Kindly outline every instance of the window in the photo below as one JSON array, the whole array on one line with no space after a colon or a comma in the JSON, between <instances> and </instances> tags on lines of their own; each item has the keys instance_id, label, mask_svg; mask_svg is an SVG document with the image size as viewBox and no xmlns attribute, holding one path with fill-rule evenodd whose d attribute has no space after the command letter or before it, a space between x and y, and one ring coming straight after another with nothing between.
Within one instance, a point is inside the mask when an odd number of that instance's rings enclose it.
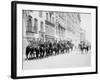
<instances>
[{"instance_id":1,"label":"window","mask_svg":"<svg viewBox=\"0 0 100 80\"><path fill-rule=\"evenodd\" d=\"M41 20L40 27L40 31L43 32L43 22Z\"/></svg>"},{"instance_id":2,"label":"window","mask_svg":"<svg viewBox=\"0 0 100 80\"><path fill-rule=\"evenodd\" d=\"M54 23L54 17L52 17L52 23Z\"/></svg>"},{"instance_id":3,"label":"window","mask_svg":"<svg viewBox=\"0 0 100 80\"><path fill-rule=\"evenodd\" d=\"M31 32L32 30L32 16L28 15L27 18L27 26L26 31Z\"/></svg>"},{"instance_id":4,"label":"window","mask_svg":"<svg viewBox=\"0 0 100 80\"><path fill-rule=\"evenodd\" d=\"M48 20L48 13L46 13L46 20Z\"/></svg>"},{"instance_id":5,"label":"window","mask_svg":"<svg viewBox=\"0 0 100 80\"><path fill-rule=\"evenodd\" d=\"M42 17L42 11L39 11L39 17Z\"/></svg>"},{"instance_id":6,"label":"window","mask_svg":"<svg viewBox=\"0 0 100 80\"><path fill-rule=\"evenodd\" d=\"M35 17L34 22L34 32L36 32L37 34L38 26L37 19Z\"/></svg>"}]
</instances>

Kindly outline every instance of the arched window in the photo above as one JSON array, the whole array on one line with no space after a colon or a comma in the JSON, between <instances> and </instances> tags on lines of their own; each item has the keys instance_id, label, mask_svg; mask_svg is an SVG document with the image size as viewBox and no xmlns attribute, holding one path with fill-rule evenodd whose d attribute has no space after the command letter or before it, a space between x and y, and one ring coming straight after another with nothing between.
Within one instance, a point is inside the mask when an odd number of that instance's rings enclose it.
<instances>
[{"instance_id":1,"label":"arched window","mask_svg":"<svg viewBox=\"0 0 100 80\"><path fill-rule=\"evenodd\" d=\"M33 16L29 15L27 17L27 26L26 31L31 32L32 30L32 17Z\"/></svg>"},{"instance_id":2,"label":"arched window","mask_svg":"<svg viewBox=\"0 0 100 80\"><path fill-rule=\"evenodd\" d=\"M43 32L43 22L41 20L40 25L40 31Z\"/></svg>"},{"instance_id":3,"label":"arched window","mask_svg":"<svg viewBox=\"0 0 100 80\"><path fill-rule=\"evenodd\" d=\"M38 33L37 32L38 28L38 21L35 17L34 20L34 32Z\"/></svg>"},{"instance_id":4,"label":"arched window","mask_svg":"<svg viewBox=\"0 0 100 80\"><path fill-rule=\"evenodd\" d=\"M48 20L48 13L46 13L46 20Z\"/></svg>"},{"instance_id":5,"label":"arched window","mask_svg":"<svg viewBox=\"0 0 100 80\"><path fill-rule=\"evenodd\" d=\"M52 22L54 25L54 17L52 17Z\"/></svg>"}]
</instances>

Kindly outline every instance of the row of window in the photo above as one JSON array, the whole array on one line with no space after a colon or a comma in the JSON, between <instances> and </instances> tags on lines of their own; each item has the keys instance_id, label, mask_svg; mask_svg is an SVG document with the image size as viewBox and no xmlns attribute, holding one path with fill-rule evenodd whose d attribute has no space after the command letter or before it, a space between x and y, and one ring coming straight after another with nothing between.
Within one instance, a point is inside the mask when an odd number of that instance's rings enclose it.
<instances>
[{"instance_id":1,"label":"row of window","mask_svg":"<svg viewBox=\"0 0 100 80\"><path fill-rule=\"evenodd\" d=\"M27 18L27 27L26 31L30 32L34 32L37 33L38 29L38 21L35 17L34 20L34 25L32 27L32 17L29 15ZM40 25L40 31L43 32L43 22L41 20Z\"/></svg>"},{"instance_id":2,"label":"row of window","mask_svg":"<svg viewBox=\"0 0 100 80\"><path fill-rule=\"evenodd\" d=\"M33 16L28 15L27 18L27 27L26 31L31 32L36 32L37 34L38 28L38 19L34 18L34 22L33 22L34 24L32 26L32 19L33 21L32 17ZM44 29L43 25L44 25L42 20L40 23L40 32L43 32L43 27ZM66 30L60 29L58 26L57 31L57 32L62 33ZM46 18L48 21L49 14L48 16L49 13L46 13ZM39 14L42 18L42 12L41 12ZM51 18L54 19L54 18L55 17ZM52 14L50 14L50 15L51 15Z\"/></svg>"},{"instance_id":3,"label":"row of window","mask_svg":"<svg viewBox=\"0 0 100 80\"><path fill-rule=\"evenodd\" d=\"M53 12L49 12L47 13L46 14L46 20L51 21L49 22L54 23L54 17L52 17ZM41 17L43 17L43 12L41 11L39 11L39 17L43 18Z\"/></svg>"},{"instance_id":4,"label":"row of window","mask_svg":"<svg viewBox=\"0 0 100 80\"><path fill-rule=\"evenodd\" d=\"M52 17L52 14L54 13L49 13L51 12L47 13L46 14L46 20L47 20L54 24L54 17Z\"/></svg>"},{"instance_id":5,"label":"row of window","mask_svg":"<svg viewBox=\"0 0 100 80\"><path fill-rule=\"evenodd\" d=\"M65 29L63 28L59 25L60 26L56 27L56 33L61 36L64 36L65 33Z\"/></svg>"}]
</instances>

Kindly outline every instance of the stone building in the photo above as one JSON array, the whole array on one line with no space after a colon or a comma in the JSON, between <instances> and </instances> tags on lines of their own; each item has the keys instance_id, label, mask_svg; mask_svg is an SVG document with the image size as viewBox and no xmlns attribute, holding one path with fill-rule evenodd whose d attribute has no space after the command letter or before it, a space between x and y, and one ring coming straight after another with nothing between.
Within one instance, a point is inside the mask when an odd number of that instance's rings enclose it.
<instances>
[{"instance_id":1,"label":"stone building","mask_svg":"<svg viewBox=\"0 0 100 80\"><path fill-rule=\"evenodd\" d=\"M65 39L65 35L66 27L67 26L66 23L66 17L65 13L59 12L55 12L55 25L56 31L55 36L57 40L64 40Z\"/></svg>"},{"instance_id":2,"label":"stone building","mask_svg":"<svg viewBox=\"0 0 100 80\"><path fill-rule=\"evenodd\" d=\"M27 38L27 41L31 41L35 39L36 40L41 39L43 41L47 41L45 40L49 41L47 40L51 41L55 40L55 21L54 17L55 19L54 12L44 11L37 11L23 10L23 36L26 40Z\"/></svg>"},{"instance_id":3,"label":"stone building","mask_svg":"<svg viewBox=\"0 0 100 80\"><path fill-rule=\"evenodd\" d=\"M55 34L54 36L55 32L55 17L54 12L48 11L49 12L45 12L46 19L45 20L45 40L48 41L49 40L50 41L54 41L55 39Z\"/></svg>"},{"instance_id":4,"label":"stone building","mask_svg":"<svg viewBox=\"0 0 100 80\"><path fill-rule=\"evenodd\" d=\"M74 13L69 12L63 13L65 12L61 12L45 11L41 11L23 10L23 38L27 40L28 41L37 40L41 39L43 41L49 41L47 40L51 41L58 40L56 41L63 40L73 40L76 44L76 40L77 41L85 39L85 31L81 29L80 25L81 21L80 15L81 14L77 13L72 12Z\"/></svg>"},{"instance_id":5,"label":"stone building","mask_svg":"<svg viewBox=\"0 0 100 80\"><path fill-rule=\"evenodd\" d=\"M85 31L80 27L81 21L80 13L76 13L72 12L73 13L70 12L68 13L66 13L67 18L66 16L67 19L66 20L67 25L66 28L66 39L70 39L74 41L73 42L76 44L80 42L78 41L85 39Z\"/></svg>"},{"instance_id":6,"label":"stone building","mask_svg":"<svg viewBox=\"0 0 100 80\"><path fill-rule=\"evenodd\" d=\"M24 30L24 37L25 37L30 40L34 38L35 39L36 39L40 38L44 40L44 33L45 31L44 32L45 28L44 30L45 26L44 28L45 24L44 13L43 15L42 11L31 11L27 10L25 11L24 9L23 14L24 14L23 17L24 15L23 22L24 24L25 22L25 26L22 28L26 28Z\"/></svg>"}]
</instances>

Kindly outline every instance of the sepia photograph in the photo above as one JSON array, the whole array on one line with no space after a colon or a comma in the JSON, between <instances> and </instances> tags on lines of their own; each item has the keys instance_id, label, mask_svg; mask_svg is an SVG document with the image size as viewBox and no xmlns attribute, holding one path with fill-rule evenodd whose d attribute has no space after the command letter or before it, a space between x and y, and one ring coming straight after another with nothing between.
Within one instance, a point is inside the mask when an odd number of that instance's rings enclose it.
<instances>
[{"instance_id":1,"label":"sepia photograph","mask_svg":"<svg viewBox=\"0 0 100 80\"><path fill-rule=\"evenodd\" d=\"M60 4L48 3L28 2L13 1L12 4L12 55L11 59L12 63L11 68L12 66L11 74L13 79L24 78L48 77L57 76L77 75L84 74L96 74L97 72L97 21L97 6L79 5Z\"/></svg>"}]
</instances>

